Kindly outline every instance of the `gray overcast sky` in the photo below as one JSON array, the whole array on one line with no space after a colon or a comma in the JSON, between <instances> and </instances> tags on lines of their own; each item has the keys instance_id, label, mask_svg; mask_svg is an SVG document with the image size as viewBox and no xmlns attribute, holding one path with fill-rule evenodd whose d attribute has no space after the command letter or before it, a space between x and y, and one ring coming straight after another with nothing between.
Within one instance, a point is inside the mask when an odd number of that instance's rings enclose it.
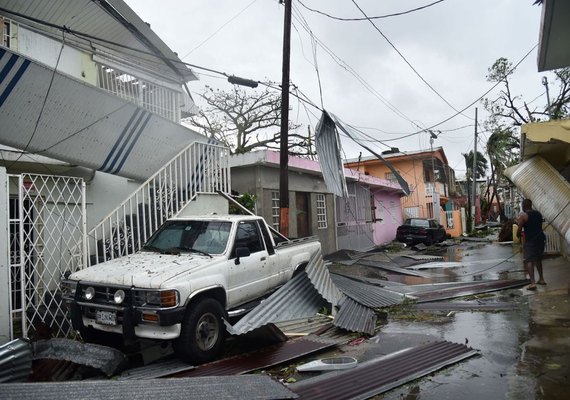
<instances>
[{"instance_id":1,"label":"gray overcast sky","mask_svg":"<svg viewBox=\"0 0 570 400\"><path fill-rule=\"evenodd\" d=\"M347 65L341 67L321 46L316 46L316 57L322 85L324 108L353 126L371 128L363 130L376 139L405 151L429 149L429 136L426 132L400 140L392 140L398 136L418 131L418 126L427 128L457 113L424 83L368 21L338 21L307 10L299 0L293 0L293 21L291 61L291 81L316 104L320 106L319 87L314 64L311 37L304 26L308 25L316 38ZM506 57L515 64L538 43L541 7L531 5L534 0L445 0L427 8L405 15L375 20L376 25L426 81L457 110L462 109L479 97L493 85L484 79L489 66L499 57ZM277 0L126 0L129 5L186 62L255 80L281 82L283 7ZM435 128L443 132L433 146L442 146L458 177L463 176L465 167L462 155L473 148L474 108L479 107L479 123L487 117L481 104L477 103L455 118ZM545 91L540 78L546 74L551 82L555 82L552 74L537 73L537 51L535 48L515 72L512 90L534 105L542 107L546 102ZM400 12L426 5L436 0L407 1L395 0L354 0L370 17ZM362 15L352 0L301 0L307 6L339 17L359 19ZM308 106L309 114L292 96L290 119L315 127L321 112ZM232 86L224 80L195 69L201 79L188 85L193 93L201 93L206 85L227 90ZM347 158L370 155L367 151L343 137L343 150ZM386 146L379 143L368 144L376 151L387 150ZM353 69L367 85L368 89L346 69ZM484 145L488 134L482 132L478 146Z\"/></svg>"}]
</instances>

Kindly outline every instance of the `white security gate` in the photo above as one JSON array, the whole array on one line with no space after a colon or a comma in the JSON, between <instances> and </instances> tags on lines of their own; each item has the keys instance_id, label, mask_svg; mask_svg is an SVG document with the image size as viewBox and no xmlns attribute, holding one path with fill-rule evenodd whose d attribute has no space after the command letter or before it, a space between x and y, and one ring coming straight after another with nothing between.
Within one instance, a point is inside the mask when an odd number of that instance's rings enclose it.
<instances>
[{"instance_id":1,"label":"white security gate","mask_svg":"<svg viewBox=\"0 0 570 400\"><path fill-rule=\"evenodd\" d=\"M72 272L85 266L86 221L85 214L85 185L82 179L47 175L9 175L8 203L9 207L10 268L10 333L11 339L18 337L32 337L47 332L55 336L67 336L71 331L59 291L59 283L62 275L68 271Z\"/></svg>"}]
</instances>

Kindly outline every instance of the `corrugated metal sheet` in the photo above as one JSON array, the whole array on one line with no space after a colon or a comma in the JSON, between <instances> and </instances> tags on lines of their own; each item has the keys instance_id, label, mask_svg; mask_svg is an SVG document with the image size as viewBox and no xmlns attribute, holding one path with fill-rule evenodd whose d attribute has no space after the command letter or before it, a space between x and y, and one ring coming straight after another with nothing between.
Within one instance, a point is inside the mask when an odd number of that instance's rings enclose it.
<instances>
[{"instance_id":1,"label":"corrugated metal sheet","mask_svg":"<svg viewBox=\"0 0 570 400\"><path fill-rule=\"evenodd\" d=\"M377 268L383 269L388 271L406 275L421 277L430 278L435 275L410 270L393 265L388 264L383 262L363 260L359 260L357 264Z\"/></svg>"},{"instance_id":2,"label":"corrugated metal sheet","mask_svg":"<svg viewBox=\"0 0 570 400\"><path fill-rule=\"evenodd\" d=\"M26 339L17 339L0 346L0 383L15 382L26 381L32 370L32 348L29 341Z\"/></svg>"},{"instance_id":3,"label":"corrugated metal sheet","mask_svg":"<svg viewBox=\"0 0 570 400\"><path fill-rule=\"evenodd\" d=\"M411 308L415 310L434 311L452 311L475 310L490 310L494 311L501 310L511 310L519 308L516 304L503 302L472 302L442 302L428 303L414 304Z\"/></svg>"},{"instance_id":4,"label":"corrugated metal sheet","mask_svg":"<svg viewBox=\"0 0 570 400\"><path fill-rule=\"evenodd\" d=\"M226 323L226 327L229 333L236 335L240 335L246 333L270 323L289 320L295 318L307 317L315 315L320 308L327 303L317 291L309 279L306 273L302 272L288 282L256 307L233 326Z\"/></svg>"},{"instance_id":5,"label":"corrugated metal sheet","mask_svg":"<svg viewBox=\"0 0 570 400\"><path fill-rule=\"evenodd\" d=\"M317 315L307 318L302 318L279 322L274 324L286 335L291 336L302 336L310 334L317 334L332 325L333 318L325 315Z\"/></svg>"},{"instance_id":6,"label":"corrugated metal sheet","mask_svg":"<svg viewBox=\"0 0 570 400\"><path fill-rule=\"evenodd\" d=\"M362 305L348 297L345 297L333 322L335 326L353 332L360 332L373 335L375 331L377 317L374 311L367 307Z\"/></svg>"},{"instance_id":7,"label":"corrugated metal sheet","mask_svg":"<svg viewBox=\"0 0 570 400\"><path fill-rule=\"evenodd\" d=\"M330 303L334 305L338 304L341 298L342 294L331 279L329 272L325 265L320 248L311 258L305 269L308 277L318 292Z\"/></svg>"},{"instance_id":8,"label":"corrugated metal sheet","mask_svg":"<svg viewBox=\"0 0 570 400\"><path fill-rule=\"evenodd\" d=\"M406 255L402 257L404 257L409 258L416 261L443 261L445 257L440 256L426 255Z\"/></svg>"},{"instance_id":9,"label":"corrugated metal sheet","mask_svg":"<svg viewBox=\"0 0 570 400\"><path fill-rule=\"evenodd\" d=\"M64 360L79 364L88 366L99 369L109 376L113 375L116 371L124 366L127 360L125 355L121 352L113 348L99 345L84 343L75 340L63 339L51 339L49 340L34 342L34 359L41 359Z\"/></svg>"},{"instance_id":10,"label":"corrugated metal sheet","mask_svg":"<svg viewBox=\"0 0 570 400\"><path fill-rule=\"evenodd\" d=\"M194 370L173 374L172 377L222 376L241 374L280 364L297 358L303 356L326 349L339 344L339 340L321 338L314 336L308 336L267 347L261 350L249 353L199 366Z\"/></svg>"},{"instance_id":11,"label":"corrugated metal sheet","mask_svg":"<svg viewBox=\"0 0 570 400\"><path fill-rule=\"evenodd\" d=\"M533 202L533 208L541 212L544 218L551 223L567 242L570 242L570 185L566 179L549 163L538 155L515 166L509 168L505 171L505 175L512 181L522 194Z\"/></svg>"},{"instance_id":12,"label":"corrugated metal sheet","mask_svg":"<svg viewBox=\"0 0 570 400\"><path fill-rule=\"evenodd\" d=\"M353 369L336 372L331 372L312 379L305 380L288 386L303 399L333 399L337 400L350 399L367 399L445 367L477 354L476 351L463 345L447 342L435 342L397 352L381 358L360 364Z\"/></svg>"},{"instance_id":13,"label":"corrugated metal sheet","mask_svg":"<svg viewBox=\"0 0 570 400\"><path fill-rule=\"evenodd\" d=\"M152 364L137 368L134 368L123 372L116 380L134 380L151 379L163 377L189 370L194 369L195 367L177 359L171 359L169 360L160 360Z\"/></svg>"},{"instance_id":14,"label":"corrugated metal sheet","mask_svg":"<svg viewBox=\"0 0 570 400\"><path fill-rule=\"evenodd\" d=\"M459 297L507 289L520 287L526 285L531 282L527 279L521 280L502 280L483 282L477 282L457 287L444 288L431 291L424 291L410 294L417 298L418 303L449 299Z\"/></svg>"},{"instance_id":15,"label":"corrugated metal sheet","mask_svg":"<svg viewBox=\"0 0 570 400\"><path fill-rule=\"evenodd\" d=\"M341 147L339 135L334 122L329 116L326 111L323 111L315 131L315 145L323 177L328 190L332 193L339 197L348 197L348 194L344 172L344 167L340 152Z\"/></svg>"},{"instance_id":16,"label":"corrugated metal sheet","mask_svg":"<svg viewBox=\"0 0 570 400\"><path fill-rule=\"evenodd\" d=\"M10 69L4 84L0 86L0 96L7 96L0 106L0 143L17 148L25 148L29 151L92 169L100 169L108 158L114 157L113 165L116 169L115 174L131 178L145 180L192 142L207 142L208 138L181 125L139 108L135 104L59 73L55 73L48 100L43 108L43 102L54 71L7 50L0 49L0 70L6 67L12 57L16 57L16 61ZM37 128L38 134L32 136L36 129L35 125L41 110L41 116ZM6 82L14 83L12 91L7 91Z\"/></svg>"},{"instance_id":17,"label":"corrugated metal sheet","mask_svg":"<svg viewBox=\"0 0 570 400\"><path fill-rule=\"evenodd\" d=\"M142 54L125 48L112 45L103 41L112 42L154 54L153 47L163 54L167 59L179 61L176 65L180 73L184 74L187 80L197 79L187 67L183 65L176 54L121 0L107 0L111 7L118 11L120 18L124 18L128 23L128 27L120 21L119 17L112 15L96 2L89 0L4 0L1 5L3 9L29 17L60 26L65 26L70 29L94 37L90 39L83 39L73 35L67 35L66 40L70 44L82 47L90 46L100 49L113 49L122 54L122 58L133 64L139 64L145 69L153 71L160 76L167 77L172 80L180 81L179 76L158 56ZM61 31L26 19L12 14L13 19L57 38L61 38Z\"/></svg>"},{"instance_id":18,"label":"corrugated metal sheet","mask_svg":"<svg viewBox=\"0 0 570 400\"><path fill-rule=\"evenodd\" d=\"M122 400L129 399L146 400L167 399L171 400L204 399L290 399L298 396L280 383L268 376L262 375L242 375L244 376L211 377L167 379L154 379L139 381L115 381L111 380L46 383L37 383L0 385L0 398L7 400L33 400L40 399L44 400L79 399Z\"/></svg>"},{"instance_id":19,"label":"corrugated metal sheet","mask_svg":"<svg viewBox=\"0 0 570 400\"><path fill-rule=\"evenodd\" d=\"M404 295L384 288L355 281L343 276L335 274L330 274L333 281L339 288L346 295L364 306L376 308L392 306L392 305L399 304L404 301L405 297Z\"/></svg>"}]
</instances>

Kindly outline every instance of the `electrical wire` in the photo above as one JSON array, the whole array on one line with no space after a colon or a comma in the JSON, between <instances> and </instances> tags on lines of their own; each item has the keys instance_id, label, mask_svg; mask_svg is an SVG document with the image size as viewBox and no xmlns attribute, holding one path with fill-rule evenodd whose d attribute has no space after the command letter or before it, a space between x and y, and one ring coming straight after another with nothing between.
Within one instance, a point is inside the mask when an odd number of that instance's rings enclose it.
<instances>
[{"instance_id":1,"label":"electrical wire","mask_svg":"<svg viewBox=\"0 0 570 400\"><path fill-rule=\"evenodd\" d=\"M182 60L191 54L207 42L224 28L238 17L256 2L258 0L253 0L244 8L231 18L205 39L183 56L179 58Z\"/></svg>"},{"instance_id":2,"label":"electrical wire","mask_svg":"<svg viewBox=\"0 0 570 400\"><path fill-rule=\"evenodd\" d=\"M63 50L65 46L65 30L62 33L62 43L58 55L55 66L52 73L42 104L31 135L26 144L22 150L22 152L18 158L10 163L10 165L6 166L6 169L10 169L14 164L18 162L27 150L35 136L37 132L38 127L46 105L53 83Z\"/></svg>"},{"instance_id":3,"label":"electrical wire","mask_svg":"<svg viewBox=\"0 0 570 400\"><path fill-rule=\"evenodd\" d=\"M419 78L425 84L442 100L452 109L462 115L469 119L473 119L465 115L460 111L459 111L446 99L425 79L408 60L401 52L387 37L378 27L367 15L358 4L355 0L351 0L352 2L370 23L374 28L384 39L396 52Z\"/></svg>"},{"instance_id":4,"label":"electrical wire","mask_svg":"<svg viewBox=\"0 0 570 400\"><path fill-rule=\"evenodd\" d=\"M301 0L296 1L308 10L312 12L320 14L332 19L342 21L360 21L380 19L398 16L404 15L425 9L435 5L444 1L445 0L438 0L427 5L401 12L363 18L345 18L334 16L324 12L309 7L304 4Z\"/></svg>"}]
</instances>

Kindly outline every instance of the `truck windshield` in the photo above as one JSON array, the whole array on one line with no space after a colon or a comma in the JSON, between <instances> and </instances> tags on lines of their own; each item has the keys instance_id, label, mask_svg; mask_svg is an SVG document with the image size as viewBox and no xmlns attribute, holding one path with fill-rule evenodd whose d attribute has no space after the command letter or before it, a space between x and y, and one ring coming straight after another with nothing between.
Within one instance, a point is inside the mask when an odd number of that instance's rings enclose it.
<instances>
[{"instance_id":1,"label":"truck windshield","mask_svg":"<svg viewBox=\"0 0 570 400\"><path fill-rule=\"evenodd\" d=\"M171 252L178 251L182 253L187 252L197 252L209 254L220 254L224 252L227 246L231 226L231 222L215 221L208 221L192 220L190 221L168 221L148 240L143 249L144 250L163 252Z\"/></svg>"}]
</instances>

